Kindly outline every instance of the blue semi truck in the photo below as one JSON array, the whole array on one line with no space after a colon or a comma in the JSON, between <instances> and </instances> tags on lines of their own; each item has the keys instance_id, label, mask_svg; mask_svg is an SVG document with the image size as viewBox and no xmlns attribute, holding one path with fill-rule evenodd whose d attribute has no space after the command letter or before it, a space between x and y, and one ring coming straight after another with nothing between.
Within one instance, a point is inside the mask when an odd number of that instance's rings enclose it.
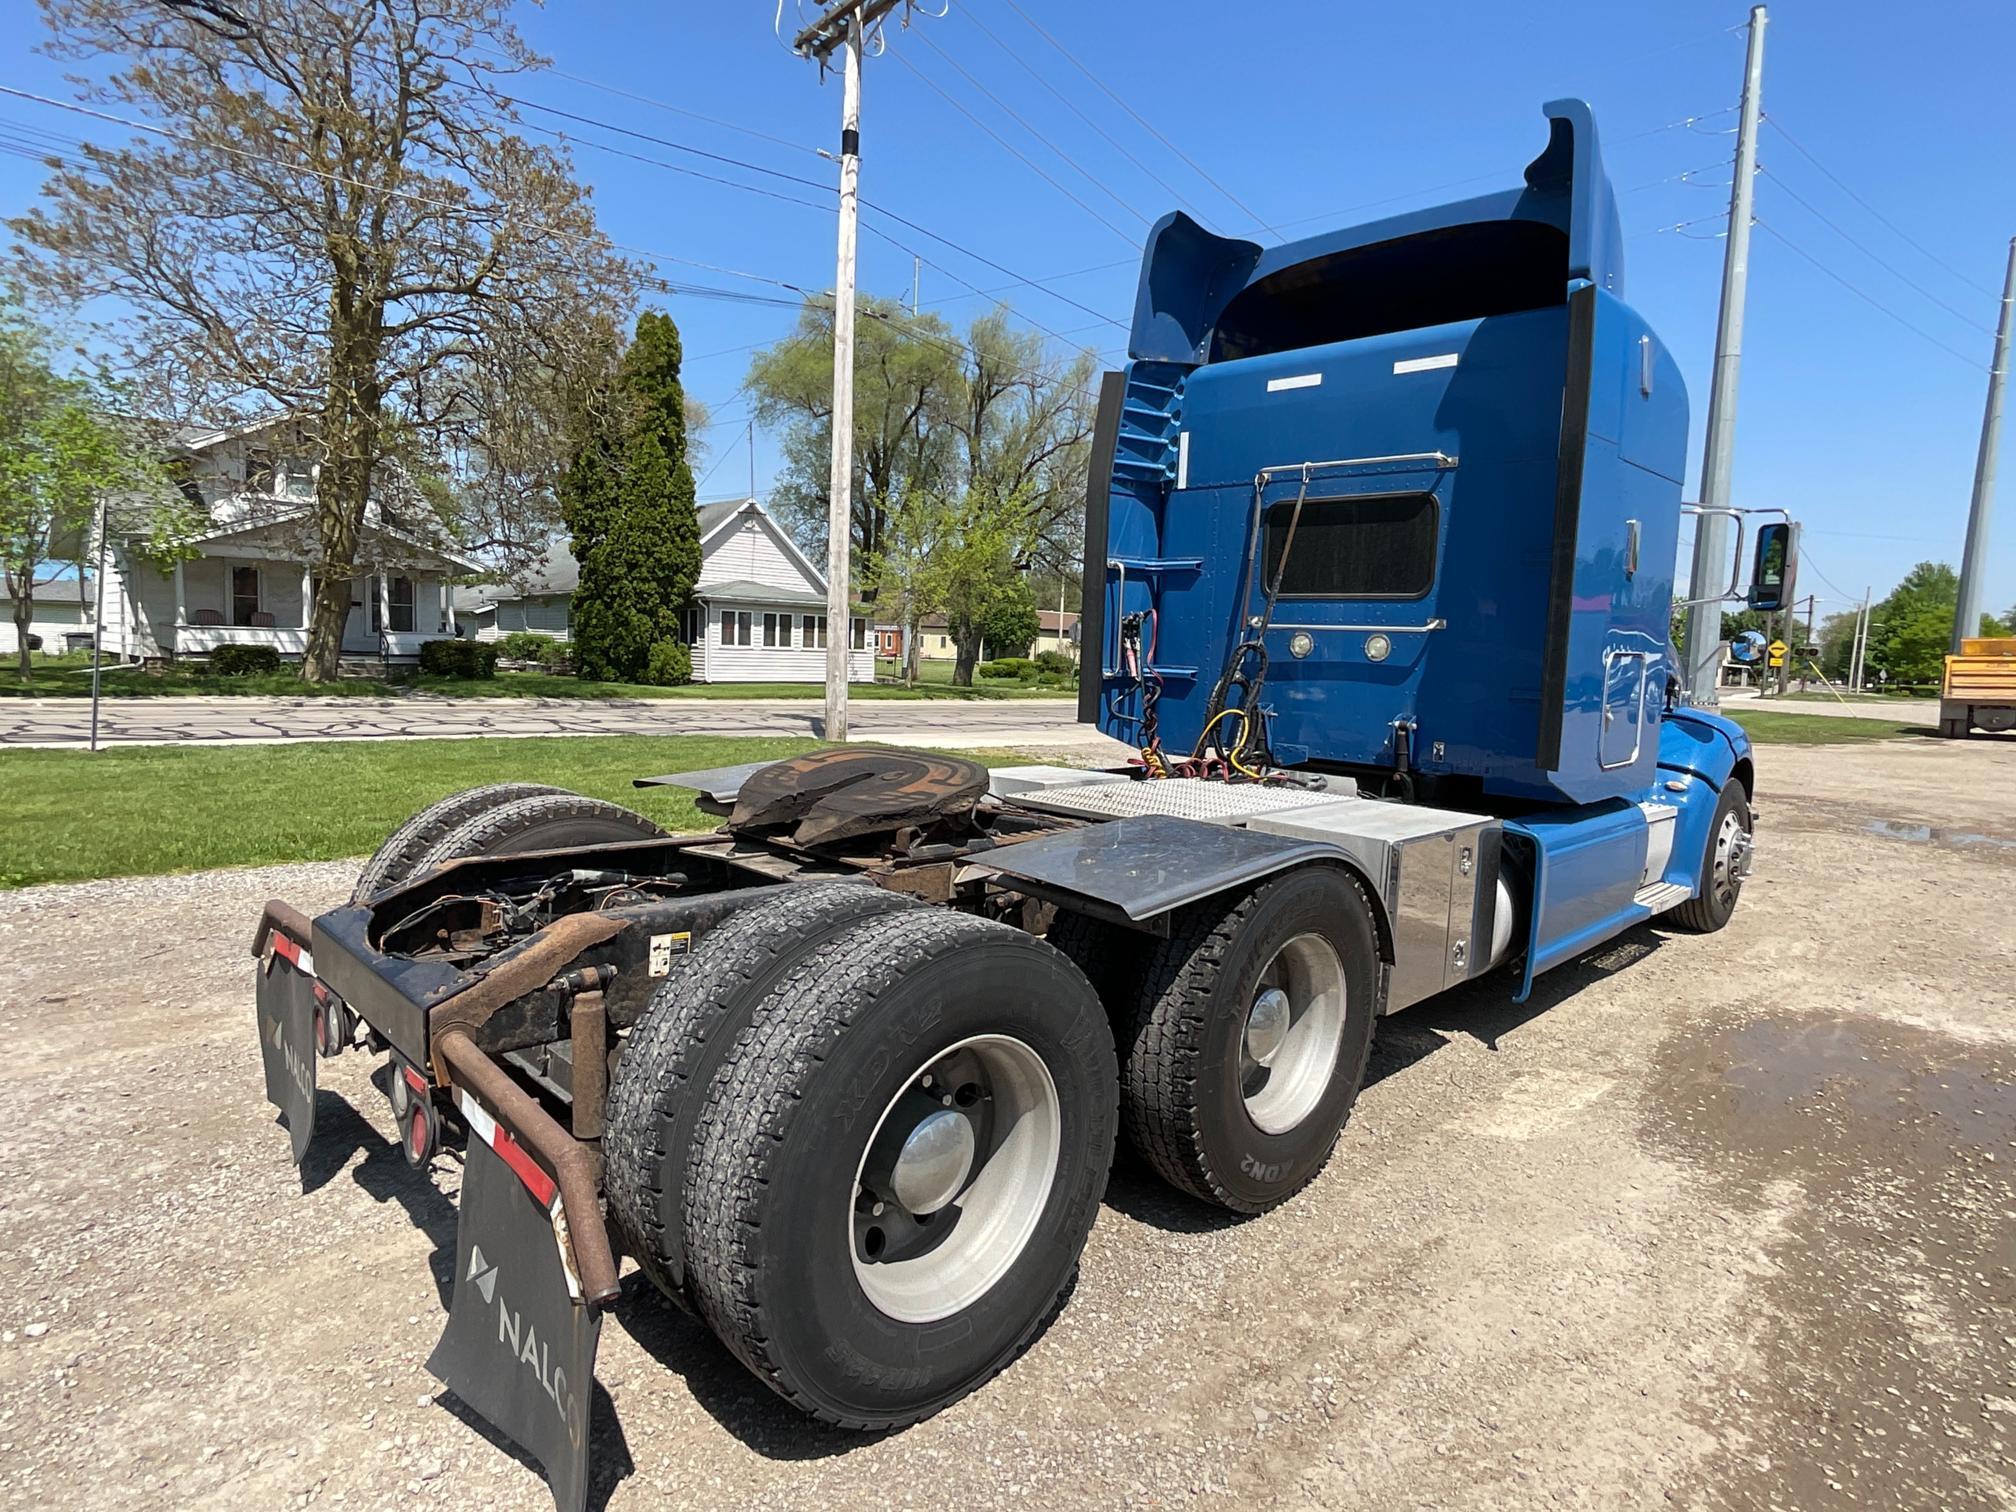
<instances>
[{"instance_id":1,"label":"blue semi truck","mask_svg":"<svg viewBox=\"0 0 2016 1512\"><path fill-rule=\"evenodd\" d=\"M865 1430L912 1423L977 1388L1027 1344L1067 1293L1121 1133L1164 1180L1202 1202L1253 1215L1286 1202L1324 1170L1359 1091L1377 1018L1494 971L1522 999L1539 974L1648 919L1715 931L1735 908L1751 858L1754 752L1736 724L1688 705L1669 638L1688 408L1674 360L1624 296L1616 212L1586 105L1549 104L1547 144L1509 190L1273 247L1213 235L1179 213L1155 225L1145 252L1126 368L1104 378L1088 497L1081 716L1141 753L1116 769L994 768L926 753L843 747L780 763L639 779L691 788L721 828L673 838L632 810L554 789L506 783L454 795L414 816L369 861L349 903L313 920L271 903L254 942L267 1085L302 1160L313 1138L318 1059L370 1052L410 1161L465 1160L450 1316L429 1368L544 1465L562 1507L582 1506L589 1481L593 1361L603 1313L623 1303L620 1260L706 1323L761 1381L813 1417ZM1757 531L1758 605L1790 598L1791 527Z\"/></svg>"}]
</instances>

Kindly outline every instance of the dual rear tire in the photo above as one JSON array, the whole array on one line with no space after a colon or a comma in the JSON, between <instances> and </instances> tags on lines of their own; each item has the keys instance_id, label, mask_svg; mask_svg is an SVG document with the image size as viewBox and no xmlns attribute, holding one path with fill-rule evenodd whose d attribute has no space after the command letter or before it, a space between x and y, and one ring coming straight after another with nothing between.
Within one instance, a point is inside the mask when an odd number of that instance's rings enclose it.
<instances>
[{"instance_id":1,"label":"dual rear tire","mask_svg":"<svg viewBox=\"0 0 2016 1512\"><path fill-rule=\"evenodd\" d=\"M606 1154L612 1220L650 1277L694 1309L757 1377L813 1417L853 1428L886 1428L920 1420L970 1392L1011 1361L1050 1317L1070 1285L1103 1191L1117 1129L1117 1063L1104 1016L1084 975L1049 944L1007 926L836 883L750 907L708 936L633 1032L612 1087Z\"/></svg>"},{"instance_id":2,"label":"dual rear tire","mask_svg":"<svg viewBox=\"0 0 2016 1512\"><path fill-rule=\"evenodd\" d=\"M1193 904L1176 915L1169 936L1159 939L1075 915L1061 915L1048 936L1096 981L1119 1040L1124 1121L1133 1149L1169 1184L1207 1203L1241 1214L1265 1213L1300 1192L1326 1165L1360 1090L1378 1009L1380 964L1372 908L1355 876L1336 866L1315 866L1285 873L1249 889Z\"/></svg>"}]
</instances>

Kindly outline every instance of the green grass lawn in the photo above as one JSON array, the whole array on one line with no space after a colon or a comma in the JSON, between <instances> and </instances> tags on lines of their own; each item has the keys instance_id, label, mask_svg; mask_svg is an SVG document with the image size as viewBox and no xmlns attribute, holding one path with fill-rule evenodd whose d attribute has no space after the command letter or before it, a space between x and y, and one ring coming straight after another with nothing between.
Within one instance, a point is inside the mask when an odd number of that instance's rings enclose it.
<instances>
[{"instance_id":1,"label":"green grass lawn","mask_svg":"<svg viewBox=\"0 0 2016 1512\"><path fill-rule=\"evenodd\" d=\"M968 695L1055 698L1076 698L1076 688L1041 688L1011 680L976 678L972 688L958 688L951 683L956 663L941 659L920 659L917 689ZM879 657L875 663L877 679L900 683L902 676L902 664L894 659Z\"/></svg>"},{"instance_id":2,"label":"green grass lawn","mask_svg":"<svg viewBox=\"0 0 2016 1512\"><path fill-rule=\"evenodd\" d=\"M415 675L401 680L345 679L329 684L307 684L291 673L219 677L192 665L174 665L154 674L131 667L107 667L101 675L103 697L238 696L393 698L419 693L448 697L583 700L638 699L699 699L706 700L824 698L823 683L719 683L664 687L584 680L568 675L523 671L499 671L493 679L465 679ZM88 697L92 686L88 653L57 656L34 656L32 678L23 684L10 663L0 670L0 697ZM849 696L866 700L973 699L1076 696L1074 690L1039 690L1014 683L988 682L967 690L949 685L949 664L925 664L946 666L942 678L927 677L915 688L883 683L854 685Z\"/></svg>"},{"instance_id":3,"label":"green grass lawn","mask_svg":"<svg viewBox=\"0 0 2016 1512\"><path fill-rule=\"evenodd\" d=\"M1725 706L1721 712L1743 727L1759 744L1786 744L1809 745L1857 743L1936 733L1930 727L1915 723L1902 723L1891 719L1793 714L1770 711L1751 711Z\"/></svg>"},{"instance_id":4,"label":"green grass lawn","mask_svg":"<svg viewBox=\"0 0 2016 1512\"><path fill-rule=\"evenodd\" d=\"M672 831L710 829L720 821L701 814L686 789L631 787L635 777L790 757L818 744L794 737L587 737L573 740L465 740L303 743L294 745L114 748L94 755L72 751L0 751L0 792L5 794L6 823L0 823L0 890L44 883L367 855L409 815L451 792L499 781L539 782L623 803ZM959 753L991 764L1026 759L1006 750Z\"/></svg>"},{"instance_id":5,"label":"green grass lawn","mask_svg":"<svg viewBox=\"0 0 2016 1512\"><path fill-rule=\"evenodd\" d=\"M89 754L67 751L0 751L0 790L6 793L7 822L0 824L0 886L367 855L407 816L450 792L497 781L537 781L624 803L672 830L712 827L683 789L632 789L634 777L790 756L811 746L799 738L599 737L574 740L467 740L307 743L281 746L124 748Z\"/></svg>"}]
</instances>

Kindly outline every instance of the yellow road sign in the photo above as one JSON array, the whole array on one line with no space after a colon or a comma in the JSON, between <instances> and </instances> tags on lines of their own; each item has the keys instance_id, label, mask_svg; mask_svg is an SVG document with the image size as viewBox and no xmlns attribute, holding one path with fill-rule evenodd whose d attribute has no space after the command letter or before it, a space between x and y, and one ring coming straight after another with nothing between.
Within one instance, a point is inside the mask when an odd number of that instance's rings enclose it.
<instances>
[{"instance_id":1,"label":"yellow road sign","mask_svg":"<svg viewBox=\"0 0 2016 1512\"><path fill-rule=\"evenodd\" d=\"M1781 640L1774 640L1768 647L1768 666L1774 669L1784 667L1788 648L1787 644Z\"/></svg>"}]
</instances>

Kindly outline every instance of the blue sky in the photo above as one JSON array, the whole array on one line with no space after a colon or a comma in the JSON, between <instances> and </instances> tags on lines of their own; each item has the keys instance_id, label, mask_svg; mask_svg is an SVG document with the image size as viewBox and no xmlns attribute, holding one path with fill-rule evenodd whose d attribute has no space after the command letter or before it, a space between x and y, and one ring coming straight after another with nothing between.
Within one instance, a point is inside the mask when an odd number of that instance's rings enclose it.
<instances>
[{"instance_id":1,"label":"blue sky","mask_svg":"<svg viewBox=\"0 0 2016 1512\"><path fill-rule=\"evenodd\" d=\"M1289 0L1242 7L1177 0L1150 5L1018 0L1026 12L1232 196L1228 197L1107 97L1003 0L952 0L944 17L919 17L867 65L863 126L865 198L1056 292L1020 287L1001 296L1022 316L1117 363L1125 333L1078 308L1125 321L1145 221L1186 200L1217 230L1251 234L1256 216L1294 236L1510 184L1544 140L1541 101L1576 94L1594 104L1627 235L1627 294L1675 349L1690 386L1698 471L1743 46L1743 4L1341 5ZM1904 10L1869 0L1784 0L1770 18L1764 128L1735 468L1736 503L1787 507L1807 524L1804 587L1830 612L1929 557L1958 564L2004 259L2016 224L2016 120L2005 104L2016 8L1977 0ZM780 44L761 0L707 6L556 0L520 16L524 31L560 72L522 83L529 100L825 184L831 182L840 88ZM701 262L815 290L831 286L834 232L829 194L531 110L526 122L565 129L612 237L681 260L660 265L675 280L782 296L774 286L688 265ZM737 492L746 484L747 350L790 329L791 309L674 295L666 302L685 332L690 387L714 409L703 495ZM907 298L918 250L925 303L958 323L982 312L1007 277L953 248L869 211L861 251L862 287ZM40 25L28 0L0 0L10 46L0 83L61 94L57 68L25 47ZM2016 479L2006 478L1984 600L1998 611L2016 599ZM816 202L788 204L598 150L591 140ZM29 205L42 176L33 163L0 155L0 215ZM0 119L95 135L113 129L10 98ZM1081 201L1077 204L931 88L928 77ZM1139 166L1046 91L1039 74L1150 170ZM777 452L757 433L757 488L766 487ZM1034 135L953 68L955 62L1037 130Z\"/></svg>"}]
</instances>

